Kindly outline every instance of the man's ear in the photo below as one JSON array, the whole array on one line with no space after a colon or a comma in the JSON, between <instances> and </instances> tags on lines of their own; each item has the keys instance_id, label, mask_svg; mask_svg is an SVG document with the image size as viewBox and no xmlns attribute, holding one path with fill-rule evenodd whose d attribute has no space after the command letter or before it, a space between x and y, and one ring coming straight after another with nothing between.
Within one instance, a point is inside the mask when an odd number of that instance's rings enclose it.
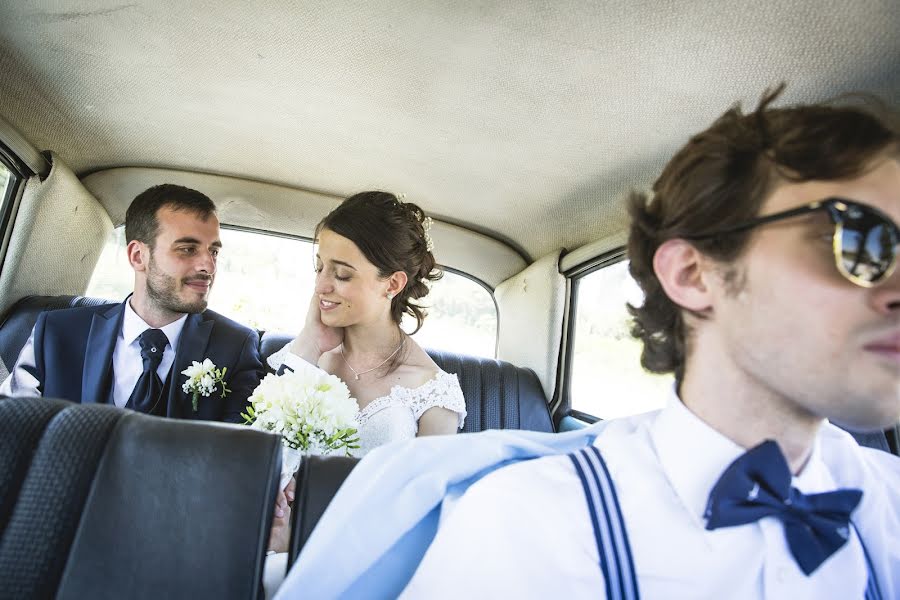
<instances>
[{"instance_id":1,"label":"man's ear","mask_svg":"<svg viewBox=\"0 0 900 600\"><path fill-rule=\"evenodd\" d=\"M394 296L398 295L405 287L408 282L408 278L406 273L402 271L396 271L388 279L388 287L386 292Z\"/></svg>"},{"instance_id":2,"label":"man's ear","mask_svg":"<svg viewBox=\"0 0 900 600\"><path fill-rule=\"evenodd\" d=\"M133 240L127 244L126 248L128 260L135 272L142 272L146 270L149 261L150 249L147 245L137 240Z\"/></svg>"},{"instance_id":3,"label":"man's ear","mask_svg":"<svg viewBox=\"0 0 900 600\"><path fill-rule=\"evenodd\" d=\"M697 313L703 313L711 308L712 296L706 280L710 260L685 239L669 239L657 249L653 261L654 271L668 297L676 304L687 310Z\"/></svg>"}]
</instances>

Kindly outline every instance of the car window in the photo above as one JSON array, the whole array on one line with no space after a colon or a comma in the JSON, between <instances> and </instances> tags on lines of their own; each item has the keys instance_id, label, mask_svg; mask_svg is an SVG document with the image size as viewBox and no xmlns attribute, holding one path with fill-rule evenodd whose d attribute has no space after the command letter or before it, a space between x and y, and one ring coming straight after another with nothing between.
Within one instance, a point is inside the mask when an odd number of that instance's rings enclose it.
<instances>
[{"instance_id":1,"label":"car window","mask_svg":"<svg viewBox=\"0 0 900 600\"><path fill-rule=\"evenodd\" d=\"M630 335L630 317L626 308L626 301L638 305L642 302L642 292L629 274L626 261L622 261L587 274L576 280L577 304L570 386L570 405L572 409L605 419L614 418L661 408L674 381L670 375L661 376L647 372L640 365L641 344Z\"/></svg>"},{"instance_id":2,"label":"car window","mask_svg":"<svg viewBox=\"0 0 900 600\"><path fill-rule=\"evenodd\" d=\"M7 187L11 179L10 170L0 161L0 198L4 198Z\"/></svg>"},{"instance_id":3,"label":"car window","mask_svg":"<svg viewBox=\"0 0 900 600\"><path fill-rule=\"evenodd\" d=\"M247 325L261 330L291 333L299 332L303 324L310 296L314 288L313 243L304 240L230 229L221 229L223 249L219 257L215 285L210 297L209 308ZM490 357L495 355L497 328L497 312L491 293L475 281L452 272L445 272L442 279L432 284L432 290L422 303L427 309L428 315L422 328L415 336L416 342L425 347ZM86 295L121 301L133 288L133 272L127 262L124 226L114 229L105 246L88 288ZM402 325L408 332L415 328L415 320L405 319Z\"/></svg>"},{"instance_id":4,"label":"car window","mask_svg":"<svg viewBox=\"0 0 900 600\"><path fill-rule=\"evenodd\" d=\"M10 198L13 185L15 181L11 172L2 161L0 164L0 214L4 214L8 202Z\"/></svg>"},{"instance_id":5,"label":"car window","mask_svg":"<svg viewBox=\"0 0 900 600\"><path fill-rule=\"evenodd\" d=\"M492 358L496 356L497 330L497 311L493 296L485 287L466 276L445 270L442 278L431 284L431 291L422 304L427 307L427 316L421 329L415 336L416 341L424 347ZM415 325L414 319L405 319L404 330L411 331Z\"/></svg>"}]
</instances>

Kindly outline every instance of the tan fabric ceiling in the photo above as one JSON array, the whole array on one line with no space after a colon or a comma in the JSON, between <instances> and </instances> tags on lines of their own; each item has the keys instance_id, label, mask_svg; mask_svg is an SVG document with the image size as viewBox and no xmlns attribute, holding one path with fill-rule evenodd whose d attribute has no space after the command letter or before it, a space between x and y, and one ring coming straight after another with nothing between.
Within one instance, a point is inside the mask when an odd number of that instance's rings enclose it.
<instances>
[{"instance_id":1,"label":"tan fabric ceiling","mask_svg":"<svg viewBox=\"0 0 900 600\"><path fill-rule=\"evenodd\" d=\"M671 151L735 101L753 104L765 87L786 79L790 84L786 101L819 99L858 88L879 93L900 104L900 4L897 0L701 1L652 0L489 2L380 1L249 2L244 0L95 2L2 0L0 7L0 113L39 149L52 149L80 175L111 166L158 166L234 175L339 195L374 187L400 192L439 216L504 239L534 259L560 246L571 249L622 229L622 197L631 186L648 186Z\"/></svg>"}]
</instances>

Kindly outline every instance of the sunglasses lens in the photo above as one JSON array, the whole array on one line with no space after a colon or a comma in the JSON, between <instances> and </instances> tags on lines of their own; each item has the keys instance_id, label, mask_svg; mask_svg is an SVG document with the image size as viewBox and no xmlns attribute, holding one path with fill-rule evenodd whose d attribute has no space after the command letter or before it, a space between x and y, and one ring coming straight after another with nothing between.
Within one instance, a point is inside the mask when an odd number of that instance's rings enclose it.
<instances>
[{"instance_id":1,"label":"sunglasses lens","mask_svg":"<svg viewBox=\"0 0 900 600\"><path fill-rule=\"evenodd\" d=\"M890 271L895 260L898 241L896 227L882 215L858 206L850 206L842 215L842 229L840 258L844 271L852 277L870 283L877 283Z\"/></svg>"}]
</instances>

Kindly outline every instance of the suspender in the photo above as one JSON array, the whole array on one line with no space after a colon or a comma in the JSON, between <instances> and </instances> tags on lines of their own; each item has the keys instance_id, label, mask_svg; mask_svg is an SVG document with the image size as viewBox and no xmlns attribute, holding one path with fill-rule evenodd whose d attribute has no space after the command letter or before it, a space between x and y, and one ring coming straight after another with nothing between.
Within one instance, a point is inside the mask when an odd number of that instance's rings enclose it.
<instances>
[{"instance_id":1,"label":"suspender","mask_svg":"<svg viewBox=\"0 0 900 600\"><path fill-rule=\"evenodd\" d=\"M600 566L605 580L607 600L639 600L639 594L631 551L613 482L599 450L592 445L569 455L583 485L600 558Z\"/></svg>"},{"instance_id":2,"label":"suspender","mask_svg":"<svg viewBox=\"0 0 900 600\"><path fill-rule=\"evenodd\" d=\"M614 484L599 450L592 445L569 455L583 486L600 559L600 566L605 580L607 600L640 600L631 551ZM883 600L867 549L857 531L857 536L862 546L867 566L868 580L864 598L868 600Z\"/></svg>"},{"instance_id":3,"label":"suspender","mask_svg":"<svg viewBox=\"0 0 900 600\"><path fill-rule=\"evenodd\" d=\"M856 533L865 557L868 575L868 579L864 597L865 600L882 600L883 598L880 591L874 567L872 564L869 554L858 529L851 519L851 524Z\"/></svg>"}]
</instances>

